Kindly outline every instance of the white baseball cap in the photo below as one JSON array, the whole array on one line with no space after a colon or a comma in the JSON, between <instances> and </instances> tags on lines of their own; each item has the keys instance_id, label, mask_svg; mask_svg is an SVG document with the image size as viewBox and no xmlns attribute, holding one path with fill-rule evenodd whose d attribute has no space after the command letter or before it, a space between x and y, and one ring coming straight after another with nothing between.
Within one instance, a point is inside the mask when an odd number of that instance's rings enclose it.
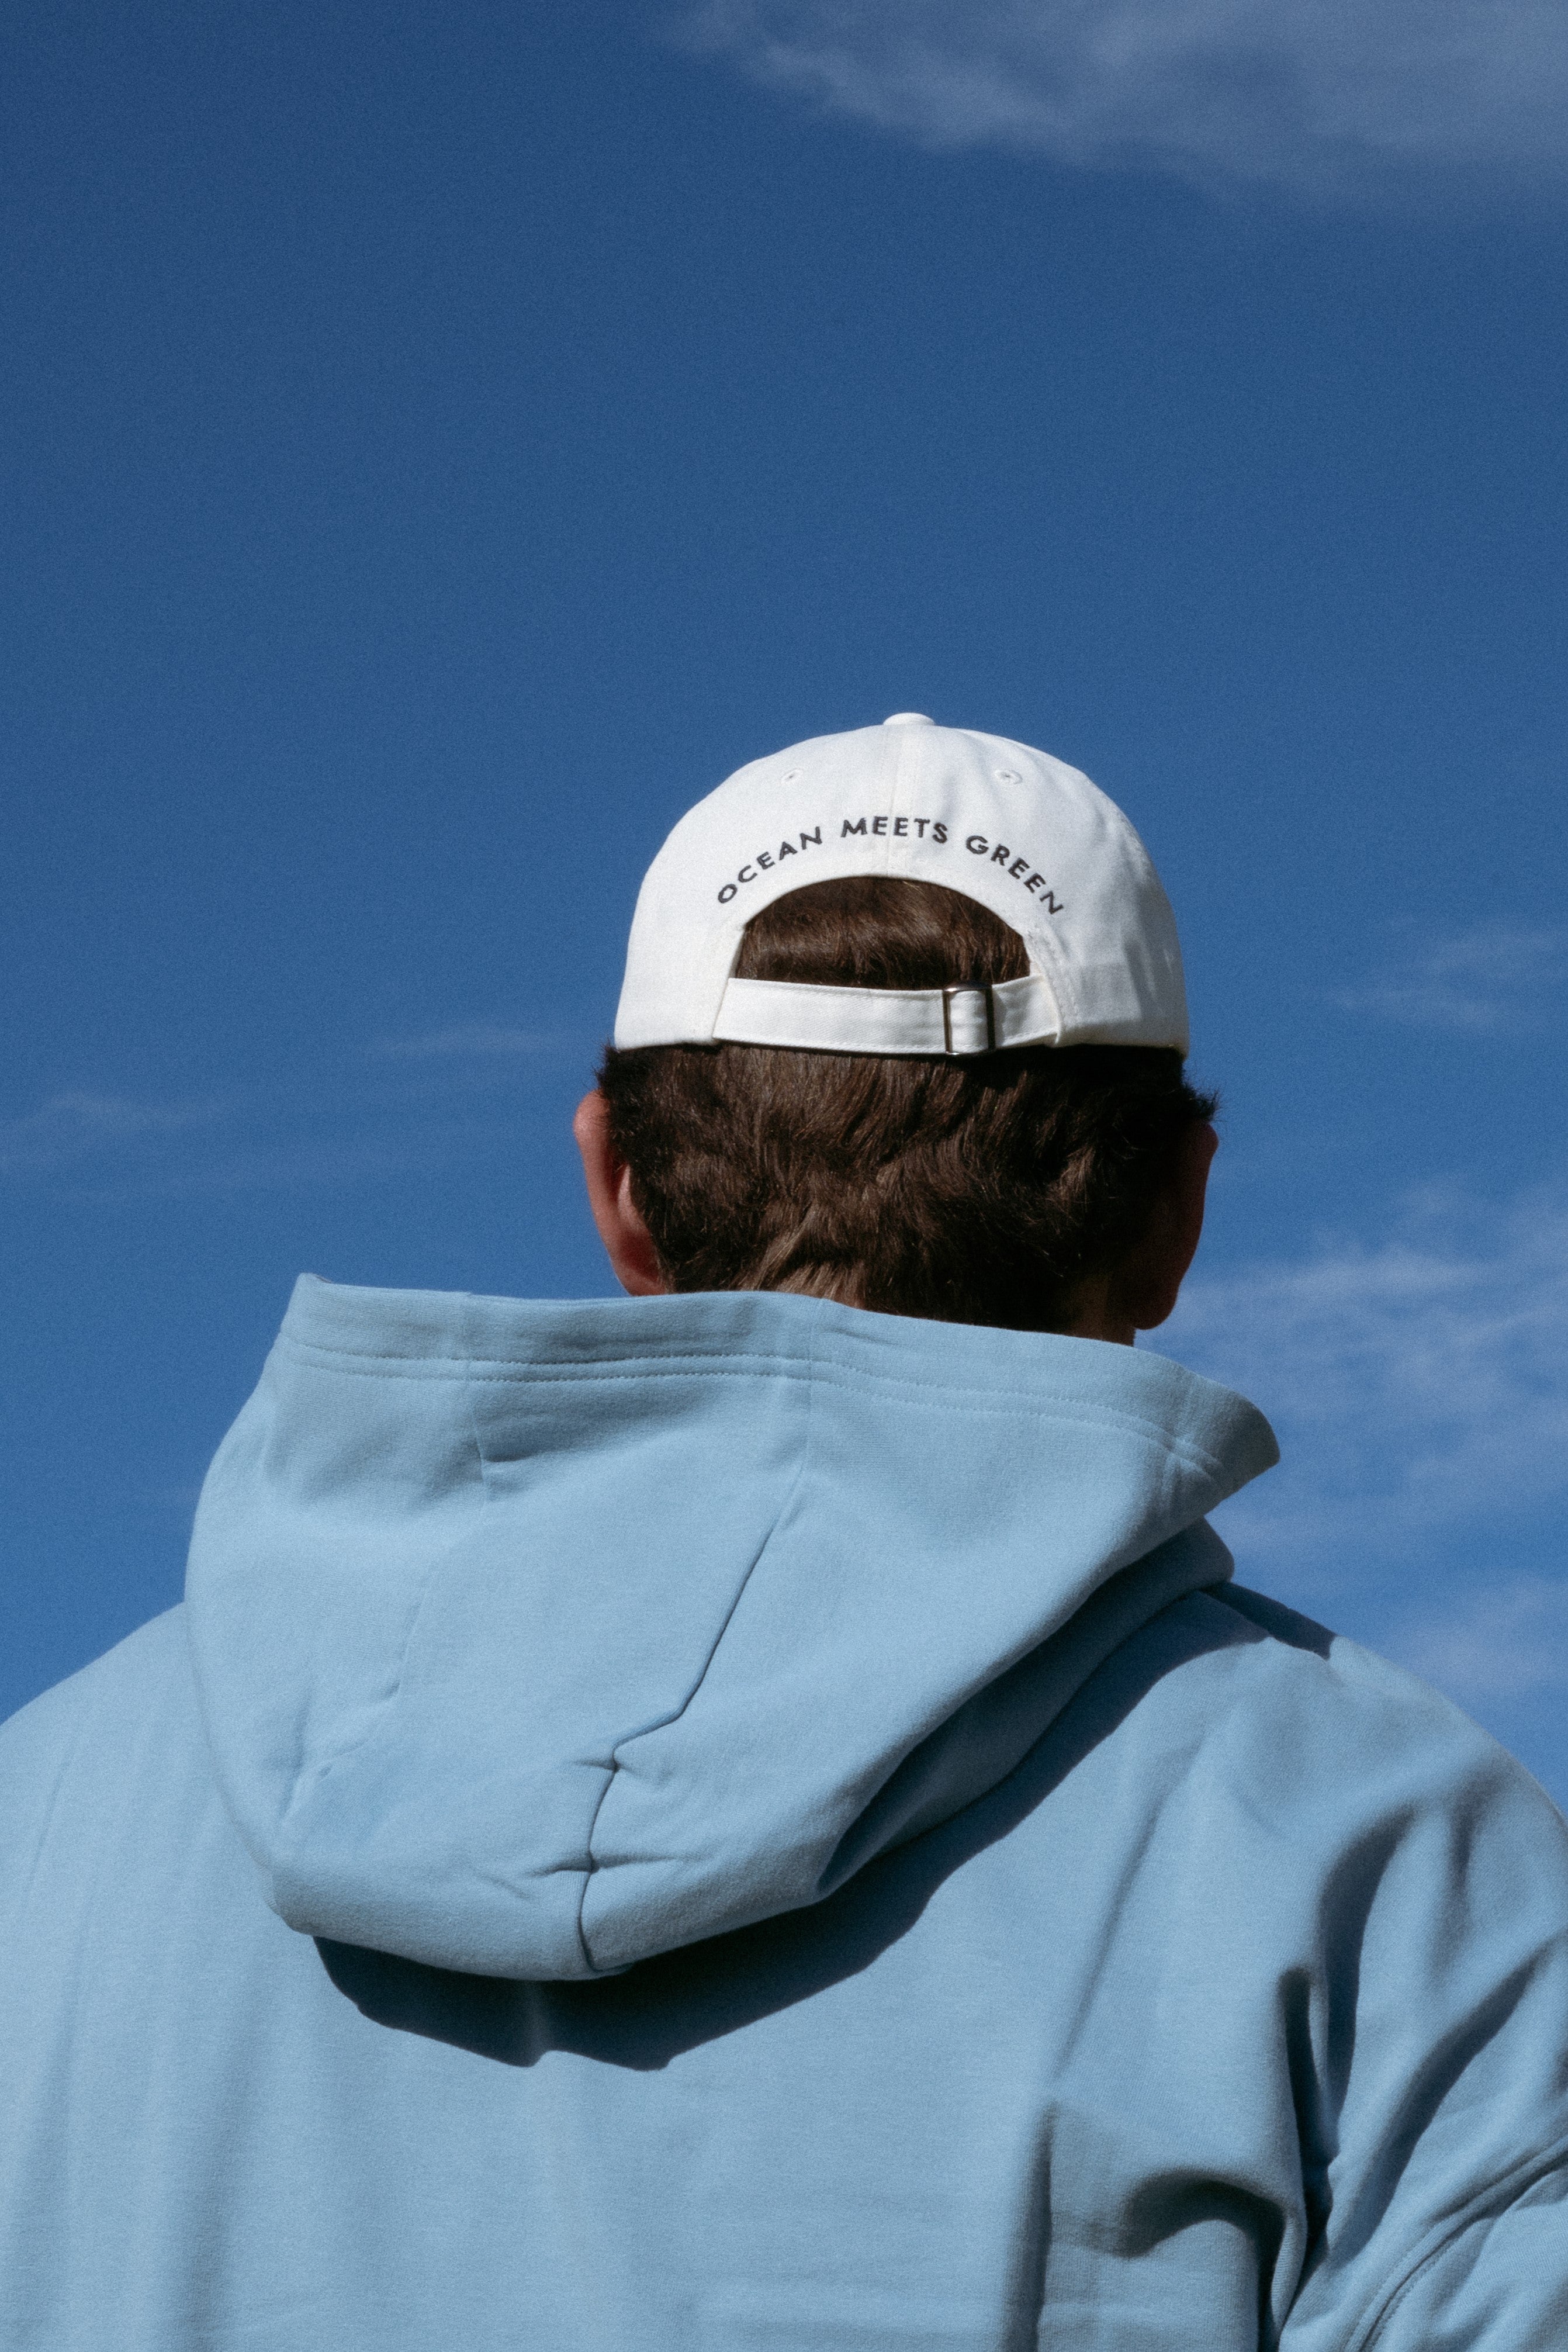
<instances>
[{"instance_id":1,"label":"white baseball cap","mask_svg":"<svg viewBox=\"0 0 1568 2352\"><path fill-rule=\"evenodd\" d=\"M870 1055L965 1055L1032 1044L1189 1046L1181 957L1171 908L1143 844L1123 813L1080 772L1019 742L902 712L875 726L813 739L744 766L680 819L650 866L637 901L613 1039L616 1048L724 1041ZM745 925L771 901L813 882L873 874L942 884L988 908L1023 938L1030 975L988 987L885 990L733 978Z\"/></svg>"}]
</instances>

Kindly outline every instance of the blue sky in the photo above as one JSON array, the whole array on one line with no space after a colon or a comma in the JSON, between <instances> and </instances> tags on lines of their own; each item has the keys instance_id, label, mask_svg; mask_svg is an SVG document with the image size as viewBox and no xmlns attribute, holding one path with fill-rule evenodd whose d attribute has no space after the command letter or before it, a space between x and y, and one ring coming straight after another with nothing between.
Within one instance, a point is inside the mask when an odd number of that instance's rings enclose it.
<instances>
[{"instance_id":1,"label":"blue sky","mask_svg":"<svg viewBox=\"0 0 1568 2352\"><path fill-rule=\"evenodd\" d=\"M1455 1694L1568 1797L1568 1288L1563 550L1568 547L1568 19L1524 0L1009 0L423 6L352 0L191 8L134 1L18 9L5 34L7 533L1 1252L6 1302L4 1709L177 1598L193 1495L303 1267L350 1281L567 1296L606 1289L565 1128L610 1022L637 879L674 817L745 758L905 708L1033 740L1088 769L1141 826L1175 900L1189 961L1197 1071L1227 1103L1210 1230L1186 1302L1156 1345L1248 1391L1278 1423L1286 1463L1220 1517L1244 1577L1408 1661Z\"/></svg>"}]
</instances>

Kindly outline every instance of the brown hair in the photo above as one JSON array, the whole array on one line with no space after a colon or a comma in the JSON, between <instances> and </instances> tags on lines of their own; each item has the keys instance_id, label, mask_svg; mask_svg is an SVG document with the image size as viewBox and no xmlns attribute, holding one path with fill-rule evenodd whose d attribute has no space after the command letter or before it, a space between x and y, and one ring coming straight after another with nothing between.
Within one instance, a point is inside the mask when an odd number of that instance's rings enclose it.
<instances>
[{"instance_id":1,"label":"brown hair","mask_svg":"<svg viewBox=\"0 0 1568 2352\"><path fill-rule=\"evenodd\" d=\"M1189 1087L1174 1048L1026 1046L970 1060L871 1056L725 1044L607 1050L600 1077L615 1148L631 1170L633 1194L672 1288L804 1291L887 1312L1034 1330L1068 1328L1083 1285L1117 1266L1142 1240L1186 1130L1212 1116L1216 1098ZM1029 968L1021 939L981 905L938 885L873 877L818 883L777 899L748 924L736 969L740 977L894 988L973 984L1020 977Z\"/></svg>"}]
</instances>

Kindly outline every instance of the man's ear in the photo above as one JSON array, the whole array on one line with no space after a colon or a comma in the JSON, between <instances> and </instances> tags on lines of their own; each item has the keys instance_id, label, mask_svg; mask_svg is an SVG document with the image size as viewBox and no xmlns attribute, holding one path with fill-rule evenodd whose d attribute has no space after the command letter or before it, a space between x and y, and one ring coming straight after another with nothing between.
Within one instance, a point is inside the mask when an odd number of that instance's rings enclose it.
<instances>
[{"instance_id":1,"label":"man's ear","mask_svg":"<svg viewBox=\"0 0 1568 2352\"><path fill-rule=\"evenodd\" d=\"M630 1169L616 1152L612 1139L608 1103L597 1088L580 1102L573 1120L573 1132L580 1153L591 1215L612 1269L624 1290L635 1297L663 1295L669 1289L651 1236L632 1197Z\"/></svg>"},{"instance_id":2,"label":"man's ear","mask_svg":"<svg viewBox=\"0 0 1568 2352\"><path fill-rule=\"evenodd\" d=\"M1203 1227L1207 1178L1219 1139L1212 1124L1192 1127L1183 1139L1173 1180L1159 1202L1147 1236L1114 1277L1115 1303L1119 1315L1137 1329L1154 1329L1173 1313L1181 1285L1196 1255Z\"/></svg>"}]
</instances>

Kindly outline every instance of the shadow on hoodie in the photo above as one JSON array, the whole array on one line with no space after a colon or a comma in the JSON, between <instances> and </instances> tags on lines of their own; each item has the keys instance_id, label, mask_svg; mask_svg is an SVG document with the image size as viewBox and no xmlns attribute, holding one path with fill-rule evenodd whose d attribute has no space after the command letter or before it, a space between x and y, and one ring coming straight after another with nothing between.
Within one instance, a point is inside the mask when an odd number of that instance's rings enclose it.
<instances>
[{"instance_id":1,"label":"shadow on hoodie","mask_svg":"<svg viewBox=\"0 0 1568 2352\"><path fill-rule=\"evenodd\" d=\"M1245 1639L1270 1636L1326 1658L1333 1636L1312 1622L1240 1589L1218 1588L1225 1613L1173 1604L1105 1662L1006 1778L961 1813L882 1854L824 1901L644 1961L617 1977L587 1983L539 1984L476 1977L320 1937L317 1947L332 1982L374 2023L445 2042L501 2063L529 2067L549 2052L564 2051L633 2070L657 2070L685 2052L798 2003L864 1969L912 1927L944 1879L985 1848L1009 1834L1177 1666ZM1024 1660L987 1694L990 1715L1015 1710L1038 1720L1064 1669L1061 1656L1049 1648ZM1359 1908L1370 1902L1375 1877L1365 1873ZM1237 1612L1264 1629L1237 1627Z\"/></svg>"},{"instance_id":2,"label":"shadow on hoodie","mask_svg":"<svg viewBox=\"0 0 1568 2352\"><path fill-rule=\"evenodd\" d=\"M1159 1358L1097 1342L918 1322L808 1300L747 1293L567 1306L348 1290L304 1279L263 1377L212 1466L197 1517L187 1590L195 1675L220 1785L277 1912L301 1933L484 1979L588 1982L828 1900L887 1850L911 1843L1003 1782L1109 1655L1174 1601L1226 1579L1231 1560L1204 1515L1276 1457L1271 1432L1252 1406Z\"/></svg>"}]
</instances>

